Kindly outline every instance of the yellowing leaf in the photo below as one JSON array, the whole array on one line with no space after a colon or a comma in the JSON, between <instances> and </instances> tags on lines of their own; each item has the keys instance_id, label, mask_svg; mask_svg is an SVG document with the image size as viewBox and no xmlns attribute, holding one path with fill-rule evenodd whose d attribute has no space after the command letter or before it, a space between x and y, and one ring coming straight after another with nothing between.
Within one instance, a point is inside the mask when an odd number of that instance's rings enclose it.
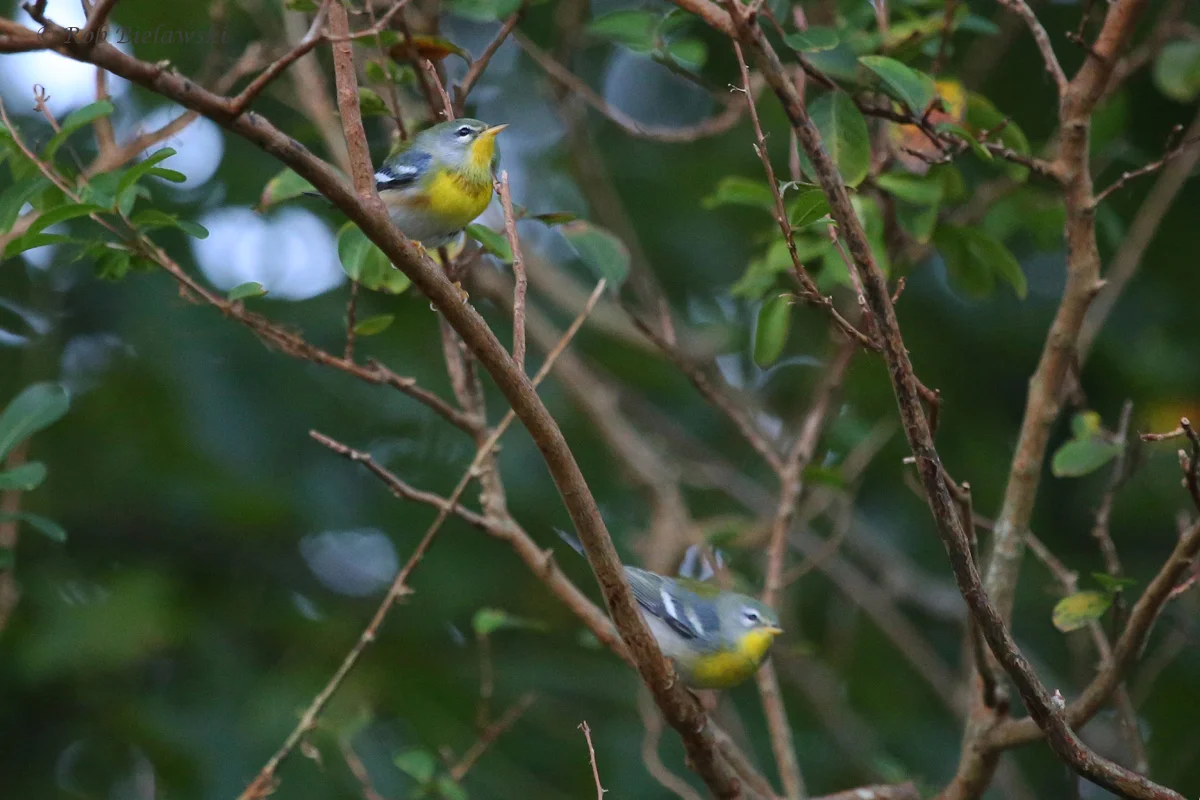
<instances>
[{"instance_id":1,"label":"yellowing leaf","mask_svg":"<svg viewBox=\"0 0 1200 800\"><path fill-rule=\"evenodd\" d=\"M1113 599L1111 595L1095 591L1082 591L1062 599L1055 605L1052 615L1052 621L1055 627L1064 633L1082 628L1090 622L1099 619L1109 608Z\"/></svg>"}]
</instances>

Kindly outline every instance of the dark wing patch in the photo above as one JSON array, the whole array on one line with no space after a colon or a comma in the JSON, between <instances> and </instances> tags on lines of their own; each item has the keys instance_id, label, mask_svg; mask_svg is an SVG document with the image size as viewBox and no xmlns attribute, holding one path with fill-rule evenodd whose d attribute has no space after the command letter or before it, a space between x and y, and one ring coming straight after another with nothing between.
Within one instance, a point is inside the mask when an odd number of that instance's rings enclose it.
<instances>
[{"instance_id":1,"label":"dark wing patch","mask_svg":"<svg viewBox=\"0 0 1200 800\"><path fill-rule=\"evenodd\" d=\"M684 598L677 599L670 592L668 585L662 577L647 571L631 567L625 567L625 573L638 603L649 614L661 620L682 637L690 639L697 639L698 633L686 619L686 609L690 606ZM669 604L664 595L664 589L671 600Z\"/></svg>"},{"instance_id":2,"label":"dark wing patch","mask_svg":"<svg viewBox=\"0 0 1200 800\"><path fill-rule=\"evenodd\" d=\"M375 172L375 177L378 191L400 188L410 185L427 170L433 157L427 153L415 152L410 150L402 153L387 162Z\"/></svg>"}]
</instances>

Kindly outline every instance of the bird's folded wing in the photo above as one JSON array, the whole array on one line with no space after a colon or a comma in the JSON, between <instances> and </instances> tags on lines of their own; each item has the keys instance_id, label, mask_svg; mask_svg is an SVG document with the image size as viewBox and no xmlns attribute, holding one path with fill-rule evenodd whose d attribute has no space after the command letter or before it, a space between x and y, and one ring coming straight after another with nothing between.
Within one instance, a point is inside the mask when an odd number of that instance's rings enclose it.
<instances>
[{"instance_id":1,"label":"bird's folded wing","mask_svg":"<svg viewBox=\"0 0 1200 800\"><path fill-rule=\"evenodd\" d=\"M689 609L684 599L676 597L667 581L660 576L644 570L625 566L625 573L637 602L649 614L661 620L681 636L688 639L695 639L699 635L689 618L695 618L695 612L688 613Z\"/></svg>"},{"instance_id":2,"label":"bird's folded wing","mask_svg":"<svg viewBox=\"0 0 1200 800\"><path fill-rule=\"evenodd\" d=\"M377 191L401 188L411 185L423 174L427 171L433 157L426 153L409 150L401 153L391 159L378 169L375 174Z\"/></svg>"}]
</instances>

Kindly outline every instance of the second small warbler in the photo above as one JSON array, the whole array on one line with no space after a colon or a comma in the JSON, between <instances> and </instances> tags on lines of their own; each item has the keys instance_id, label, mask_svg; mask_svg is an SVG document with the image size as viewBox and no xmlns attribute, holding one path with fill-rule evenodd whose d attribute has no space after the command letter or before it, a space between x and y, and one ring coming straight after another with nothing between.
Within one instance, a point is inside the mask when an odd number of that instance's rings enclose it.
<instances>
[{"instance_id":1,"label":"second small warbler","mask_svg":"<svg viewBox=\"0 0 1200 800\"><path fill-rule=\"evenodd\" d=\"M671 659L681 678L691 687L705 689L722 689L741 683L757 671L775 637L782 632L775 612L763 603L751 597L723 590L714 584L683 578L670 578L627 565L624 571L650 630L663 654Z\"/></svg>"},{"instance_id":2,"label":"second small warbler","mask_svg":"<svg viewBox=\"0 0 1200 800\"><path fill-rule=\"evenodd\" d=\"M407 148L390 157L375 173L377 188L393 222L403 234L429 248L439 247L449 242L486 209L492 197L494 170L499 158L495 137L506 125L491 126L479 120L460 118L435 125L417 134Z\"/></svg>"}]
</instances>

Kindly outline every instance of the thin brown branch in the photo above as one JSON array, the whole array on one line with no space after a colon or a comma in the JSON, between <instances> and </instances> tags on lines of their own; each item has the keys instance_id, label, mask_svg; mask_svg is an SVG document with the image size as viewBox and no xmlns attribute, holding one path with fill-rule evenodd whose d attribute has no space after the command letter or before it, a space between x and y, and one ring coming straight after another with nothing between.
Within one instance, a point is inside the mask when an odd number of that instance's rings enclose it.
<instances>
[{"instance_id":1,"label":"thin brown branch","mask_svg":"<svg viewBox=\"0 0 1200 800\"><path fill-rule=\"evenodd\" d=\"M346 308L346 338L343 359L349 362L354 362L354 353L356 333L357 302L359 291L359 281L351 279L349 296Z\"/></svg>"},{"instance_id":2,"label":"thin brown branch","mask_svg":"<svg viewBox=\"0 0 1200 800\"><path fill-rule=\"evenodd\" d=\"M429 77L441 103L441 112L446 120L450 120L455 118L455 111L454 106L437 70L437 68L432 62L427 59L420 59L420 66Z\"/></svg>"},{"instance_id":3,"label":"thin brown branch","mask_svg":"<svg viewBox=\"0 0 1200 800\"><path fill-rule=\"evenodd\" d=\"M689 379L700 394L712 405L721 411L735 426L750 445L777 474L783 467L783 461L774 445L748 414L723 391L719 389L715 381L701 368L690 361L675 347L670 344L654 327L635 315L631 315L635 324Z\"/></svg>"},{"instance_id":4,"label":"thin brown branch","mask_svg":"<svg viewBox=\"0 0 1200 800\"><path fill-rule=\"evenodd\" d=\"M389 107L395 127L396 136L401 140L406 140L408 136L407 130L401 115L401 104L399 90L395 81L391 80L389 74L389 79L385 80L386 87L388 94ZM389 54L383 43L382 29L375 36L376 50L379 57L379 66L387 68ZM365 7L371 28L376 28L378 24L374 0L367 0Z\"/></svg>"},{"instance_id":5,"label":"thin brown branch","mask_svg":"<svg viewBox=\"0 0 1200 800\"><path fill-rule=\"evenodd\" d=\"M247 109L269 84L295 62L322 43L326 38L322 28L332 0L322 0L307 33L295 46L282 56L274 61L234 98L229 103L229 112L235 115Z\"/></svg>"},{"instance_id":6,"label":"thin brown branch","mask_svg":"<svg viewBox=\"0 0 1200 800\"><path fill-rule=\"evenodd\" d=\"M537 698L536 692L527 692L482 732L475 742L449 770L450 777L456 782L460 782L493 742L511 728Z\"/></svg>"},{"instance_id":7,"label":"thin brown branch","mask_svg":"<svg viewBox=\"0 0 1200 800\"><path fill-rule=\"evenodd\" d=\"M803 473L812 461L836 393L839 389L850 361L857 349L855 341L847 339L839 347L816 390L799 432L779 473L780 484L779 499L768 542L764 587L761 598L769 606L777 608L784 583L783 573L787 550L787 535L795 517L797 503L803 487ZM772 664L766 663L755 675L768 725L772 747L784 789L784 795L790 800L801 800L807 795L795 748L793 734L782 699L777 675ZM752 115L757 124L757 115L752 111Z\"/></svg>"},{"instance_id":8,"label":"thin brown branch","mask_svg":"<svg viewBox=\"0 0 1200 800\"><path fill-rule=\"evenodd\" d=\"M353 748L352 744L348 737L338 736L339 747L347 766L359 784L365 800L387 800L375 789L368 770Z\"/></svg>"},{"instance_id":9,"label":"thin brown branch","mask_svg":"<svg viewBox=\"0 0 1200 800\"><path fill-rule=\"evenodd\" d=\"M597 800L602 800L606 791L602 786L596 759L595 751L592 742L590 729L587 722L583 721L578 727L584 733L586 740L589 753L589 759L595 783L597 795Z\"/></svg>"},{"instance_id":10,"label":"thin brown branch","mask_svg":"<svg viewBox=\"0 0 1200 800\"><path fill-rule=\"evenodd\" d=\"M841 315L834 305L832 299L821 293L799 258L793 233L766 146L766 140L760 123L752 90L749 70L739 44L735 38L733 45L742 79L741 91L745 96L756 139L755 150L764 167L768 184L774 199L776 220L779 225L790 255L794 272L801 286L801 297L826 312L842 331L868 349L877 349L877 344Z\"/></svg>"},{"instance_id":11,"label":"thin brown branch","mask_svg":"<svg viewBox=\"0 0 1200 800\"><path fill-rule=\"evenodd\" d=\"M1041 53L1047 70L1054 81L1059 98L1063 98L1068 92L1068 81L1054 51L1053 46L1045 29L1031 8L1025 0L997 0L1001 4L1020 17L1029 29Z\"/></svg>"},{"instance_id":12,"label":"thin brown branch","mask_svg":"<svg viewBox=\"0 0 1200 800\"><path fill-rule=\"evenodd\" d=\"M1180 424L1192 446L1191 454L1186 460L1186 465L1184 483L1198 511L1200 511L1200 480L1197 475L1200 471L1200 435L1193 428L1188 418L1182 418ZM1183 460L1181 452L1181 461Z\"/></svg>"},{"instance_id":13,"label":"thin brown branch","mask_svg":"<svg viewBox=\"0 0 1200 800\"><path fill-rule=\"evenodd\" d=\"M612 107L598 93L560 64L519 31L515 31L512 35L522 48L547 74L550 78L567 88L574 95L614 124L633 136L663 143L685 143L722 134L733 128L742 117L743 109L738 103L727 103L722 111L709 119L691 126L673 128L642 124L618 109Z\"/></svg>"},{"instance_id":14,"label":"thin brown branch","mask_svg":"<svg viewBox=\"0 0 1200 800\"><path fill-rule=\"evenodd\" d=\"M501 171L497 187L503 209L505 224L505 232L512 255L512 265L514 276L513 313L513 344L512 349L513 359L519 369L524 370L526 347L526 334L525 307L528 282L516 227L516 222L511 198L507 171Z\"/></svg>"},{"instance_id":15,"label":"thin brown branch","mask_svg":"<svg viewBox=\"0 0 1200 800\"><path fill-rule=\"evenodd\" d=\"M118 0L98 0L89 13L84 29L79 35L83 42L95 43L101 34L101 30L107 25L107 21Z\"/></svg>"},{"instance_id":16,"label":"thin brown branch","mask_svg":"<svg viewBox=\"0 0 1200 800\"><path fill-rule=\"evenodd\" d=\"M477 59L473 60L466 74L461 82L454 87L454 108L457 116L462 116L465 111L465 107L468 96L488 66L492 58L519 22L524 12L523 6L508 18Z\"/></svg>"},{"instance_id":17,"label":"thin brown branch","mask_svg":"<svg viewBox=\"0 0 1200 800\"><path fill-rule=\"evenodd\" d=\"M641 749L642 758L647 770L656 781L666 789L682 800L703 800L699 794L684 780L669 770L662 761L658 750L664 723L649 694L641 690L638 694L638 707L644 731Z\"/></svg>"},{"instance_id":18,"label":"thin brown branch","mask_svg":"<svg viewBox=\"0 0 1200 800\"><path fill-rule=\"evenodd\" d=\"M1130 181L1139 177L1157 172L1172 161L1191 152L1200 152L1200 137L1194 137L1181 141L1173 147L1168 146L1163 156L1156 161L1151 162L1138 169L1123 172L1121 176L1109 186L1097 194L1092 204L1098 205L1109 196L1123 187ZM1177 135L1182 130L1182 126L1177 126L1172 135Z\"/></svg>"}]
</instances>

